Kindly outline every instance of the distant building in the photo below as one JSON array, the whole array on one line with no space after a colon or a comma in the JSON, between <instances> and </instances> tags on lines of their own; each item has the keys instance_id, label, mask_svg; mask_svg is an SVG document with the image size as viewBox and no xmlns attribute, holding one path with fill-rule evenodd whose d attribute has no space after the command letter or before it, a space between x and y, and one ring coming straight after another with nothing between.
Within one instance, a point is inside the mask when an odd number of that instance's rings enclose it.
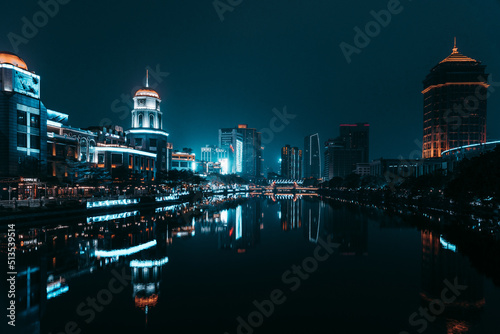
<instances>
[{"instance_id":1,"label":"distant building","mask_svg":"<svg viewBox=\"0 0 500 334\"><path fill-rule=\"evenodd\" d=\"M370 164L368 163L356 163L356 167L354 171L355 174L362 176L370 175Z\"/></svg>"},{"instance_id":2,"label":"distant building","mask_svg":"<svg viewBox=\"0 0 500 334\"><path fill-rule=\"evenodd\" d=\"M292 147L289 145L287 145L282 148L281 153L281 177L288 179L300 179L302 174L302 151L296 147Z\"/></svg>"},{"instance_id":3,"label":"distant building","mask_svg":"<svg viewBox=\"0 0 500 334\"><path fill-rule=\"evenodd\" d=\"M221 161L219 160L226 159L228 156L228 151L224 149L214 145L205 145L207 146L201 148L201 161L207 162L211 162L216 163Z\"/></svg>"},{"instance_id":4,"label":"distant building","mask_svg":"<svg viewBox=\"0 0 500 334\"><path fill-rule=\"evenodd\" d=\"M230 174L235 173L252 178L258 177L262 177L262 158L261 135L256 129L250 128L245 124L241 124L234 128L225 128L219 129L219 148L224 149L228 152L228 170Z\"/></svg>"},{"instance_id":5,"label":"distant building","mask_svg":"<svg viewBox=\"0 0 500 334\"><path fill-rule=\"evenodd\" d=\"M424 88L422 92L424 100L423 147L423 159L441 157L442 152L458 147L477 144L486 142L487 90L488 86L487 82L488 76L485 72L486 66L475 60L459 53L455 43L452 53L433 68L423 82Z\"/></svg>"},{"instance_id":6,"label":"distant building","mask_svg":"<svg viewBox=\"0 0 500 334\"><path fill-rule=\"evenodd\" d=\"M334 139L330 139L325 143L324 176L325 180L329 180L335 177L344 177L356 171L356 163L369 163L369 124L365 123L358 123L354 124L340 124L340 136Z\"/></svg>"},{"instance_id":7,"label":"distant building","mask_svg":"<svg viewBox=\"0 0 500 334\"><path fill-rule=\"evenodd\" d=\"M303 163L303 174L304 178L310 178L319 179L322 177L321 172L321 151L320 147L319 134L317 133L315 134L309 135L304 138Z\"/></svg>"},{"instance_id":8,"label":"distant building","mask_svg":"<svg viewBox=\"0 0 500 334\"><path fill-rule=\"evenodd\" d=\"M379 177L388 178L391 180L397 177L404 177L417 176L420 170L419 166L422 165L422 160L418 160L412 159L408 160L402 159L388 159L380 158L372 161L369 165L370 171L370 175Z\"/></svg>"},{"instance_id":9,"label":"distant building","mask_svg":"<svg viewBox=\"0 0 500 334\"><path fill-rule=\"evenodd\" d=\"M184 152L174 152L176 153L172 153L172 169L175 170L189 170L195 172L197 168L197 165L195 159L195 155L193 154L188 153Z\"/></svg>"}]
</instances>

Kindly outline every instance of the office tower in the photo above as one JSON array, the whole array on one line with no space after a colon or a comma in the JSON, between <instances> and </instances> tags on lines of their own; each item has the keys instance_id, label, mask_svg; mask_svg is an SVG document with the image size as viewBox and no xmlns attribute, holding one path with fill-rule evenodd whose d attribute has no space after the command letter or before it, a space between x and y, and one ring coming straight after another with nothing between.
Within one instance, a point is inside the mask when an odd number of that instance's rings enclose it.
<instances>
[{"instance_id":1,"label":"office tower","mask_svg":"<svg viewBox=\"0 0 500 334\"><path fill-rule=\"evenodd\" d=\"M317 179L321 178L321 152L320 147L319 134L318 133L309 135L304 138L303 163L303 174L304 178L312 178Z\"/></svg>"},{"instance_id":2,"label":"office tower","mask_svg":"<svg viewBox=\"0 0 500 334\"><path fill-rule=\"evenodd\" d=\"M244 124L240 124L235 128L225 128L219 129L219 147L226 150L228 153L229 169L230 173L237 173L241 175L252 177L260 177L262 174L262 158L261 135L255 128L248 128L248 126Z\"/></svg>"},{"instance_id":3,"label":"office tower","mask_svg":"<svg viewBox=\"0 0 500 334\"><path fill-rule=\"evenodd\" d=\"M487 81L488 76L485 72L486 66L475 60L461 54L456 46L456 39L452 53L433 68L423 82L424 88L422 92L424 100L423 115L423 158L429 158L440 157L442 152L458 147L486 142L487 90L488 86Z\"/></svg>"},{"instance_id":4,"label":"office tower","mask_svg":"<svg viewBox=\"0 0 500 334\"><path fill-rule=\"evenodd\" d=\"M325 143L324 162L324 171L323 176L325 180L329 180L335 177L344 177L352 173L356 170L356 163L369 163L369 124L365 123L358 123L354 124L340 124L340 136L334 139L330 139Z\"/></svg>"},{"instance_id":5,"label":"office tower","mask_svg":"<svg viewBox=\"0 0 500 334\"><path fill-rule=\"evenodd\" d=\"M287 145L282 148L281 155L281 177L288 179L300 179L302 174L302 151L296 147L292 147L289 145Z\"/></svg>"},{"instance_id":6,"label":"office tower","mask_svg":"<svg viewBox=\"0 0 500 334\"><path fill-rule=\"evenodd\" d=\"M228 154L228 152L224 149L220 148L215 145L205 145L207 146L201 148L201 161L208 162L212 162L216 163L223 159L227 158Z\"/></svg>"}]
</instances>

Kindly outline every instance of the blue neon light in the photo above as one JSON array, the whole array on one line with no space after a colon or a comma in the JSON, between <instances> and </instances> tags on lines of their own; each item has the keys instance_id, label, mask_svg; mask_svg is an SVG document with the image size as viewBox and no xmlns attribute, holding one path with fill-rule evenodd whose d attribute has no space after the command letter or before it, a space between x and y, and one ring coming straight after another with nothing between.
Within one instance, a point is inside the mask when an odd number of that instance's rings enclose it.
<instances>
[{"instance_id":1,"label":"blue neon light","mask_svg":"<svg viewBox=\"0 0 500 334\"><path fill-rule=\"evenodd\" d=\"M164 258L159 260L132 260L130 263L130 267L133 268L153 268L151 267L161 266L169 262L168 256Z\"/></svg>"},{"instance_id":2,"label":"blue neon light","mask_svg":"<svg viewBox=\"0 0 500 334\"><path fill-rule=\"evenodd\" d=\"M98 250L95 251L95 256L104 257L111 257L128 256L146 249L156 246L157 242L158 241L154 240L147 243L125 249L113 250L110 251Z\"/></svg>"}]
</instances>

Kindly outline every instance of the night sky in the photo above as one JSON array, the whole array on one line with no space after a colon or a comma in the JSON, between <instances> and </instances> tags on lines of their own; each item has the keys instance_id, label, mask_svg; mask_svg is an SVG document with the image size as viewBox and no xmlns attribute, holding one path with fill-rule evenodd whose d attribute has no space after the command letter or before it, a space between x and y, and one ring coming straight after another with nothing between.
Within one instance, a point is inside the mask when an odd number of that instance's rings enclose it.
<instances>
[{"instance_id":1,"label":"night sky","mask_svg":"<svg viewBox=\"0 0 500 334\"><path fill-rule=\"evenodd\" d=\"M258 129L269 127L275 108L297 116L264 148L265 162L276 170L280 147L286 144L302 147L305 134L319 132L321 142L337 136L340 123L370 122L370 158L408 156L419 147L422 136L422 81L431 68L452 52L453 37L457 36L459 52L481 61L497 86L488 101L488 140L500 139L499 115L500 99L500 0L463 1L401 0L402 9L360 53L352 55L352 62L348 64L339 46L341 42L353 44L355 26L362 27L374 18L369 13L387 8L388 0L355 1L351 0L278 0L266 1L244 0L225 14L221 22L211 0L115 1L92 2L80 0L70 0L35 35L15 50L8 38L9 31L22 36L23 16L33 23L33 15L42 9L35 1L9 1L0 11L0 50L14 52L26 61L29 68L41 76L41 97L46 107L70 114L70 125L82 128L109 122L129 128L131 118L120 99L122 94L131 95L133 88L144 84L146 66L168 73L159 84L152 75L150 81L162 97L163 124L176 150L191 146L198 157L201 145L217 143L217 129L245 123Z\"/></svg>"}]
</instances>

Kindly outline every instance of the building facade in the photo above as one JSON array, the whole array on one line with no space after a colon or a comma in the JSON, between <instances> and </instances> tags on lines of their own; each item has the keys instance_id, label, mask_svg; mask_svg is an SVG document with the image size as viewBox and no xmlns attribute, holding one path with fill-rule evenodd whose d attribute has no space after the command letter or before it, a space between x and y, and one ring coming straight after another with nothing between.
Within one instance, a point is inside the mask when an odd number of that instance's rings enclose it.
<instances>
[{"instance_id":1,"label":"building facade","mask_svg":"<svg viewBox=\"0 0 500 334\"><path fill-rule=\"evenodd\" d=\"M296 180L301 179L302 173L302 151L296 147L292 147L289 145L287 145L282 148L281 153L281 175L283 178Z\"/></svg>"},{"instance_id":2,"label":"building facade","mask_svg":"<svg viewBox=\"0 0 500 334\"><path fill-rule=\"evenodd\" d=\"M321 155L319 134L317 133L315 134L309 135L304 138L303 163L303 178L309 178L319 179L322 177L321 170Z\"/></svg>"},{"instance_id":3,"label":"building facade","mask_svg":"<svg viewBox=\"0 0 500 334\"><path fill-rule=\"evenodd\" d=\"M354 124L340 124L340 136L334 139L330 139L325 143L324 162L324 175L325 180L329 180L335 177L343 177L356 172L356 164L361 163L369 163L369 124L365 123L358 123Z\"/></svg>"},{"instance_id":4,"label":"building facade","mask_svg":"<svg viewBox=\"0 0 500 334\"><path fill-rule=\"evenodd\" d=\"M36 177L44 176L47 168L47 110L40 98L40 77L29 70L25 62L14 54L0 51L0 155L2 159L0 166L0 177L16 177L20 175Z\"/></svg>"},{"instance_id":5,"label":"building facade","mask_svg":"<svg viewBox=\"0 0 500 334\"><path fill-rule=\"evenodd\" d=\"M160 107L161 101L159 94L148 85L148 75L146 81L146 86L137 90L133 98L134 104L134 108L131 113L132 115L131 128L125 131L127 138L127 145L138 150L156 154L157 163L154 170L161 171L168 171L171 167L171 150L172 146L168 141L168 133L163 130L163 114Z\"/></svg>"},{"instance_id":6,"label":"building facade","mask_svg":"<svg viewBox=\"0 0 500 334\"><path fill-rule=\"evenodd\" d=\"M482 143L486 142L486 129L488 76L485 72L486 67L478 61L463 55L459 52L455 42L452 53L433 68L423 82L424 89L422 92L424 101L423 112L423 159L440 157L442 152L458 147Z\"/></svg>"}]
</instances>

